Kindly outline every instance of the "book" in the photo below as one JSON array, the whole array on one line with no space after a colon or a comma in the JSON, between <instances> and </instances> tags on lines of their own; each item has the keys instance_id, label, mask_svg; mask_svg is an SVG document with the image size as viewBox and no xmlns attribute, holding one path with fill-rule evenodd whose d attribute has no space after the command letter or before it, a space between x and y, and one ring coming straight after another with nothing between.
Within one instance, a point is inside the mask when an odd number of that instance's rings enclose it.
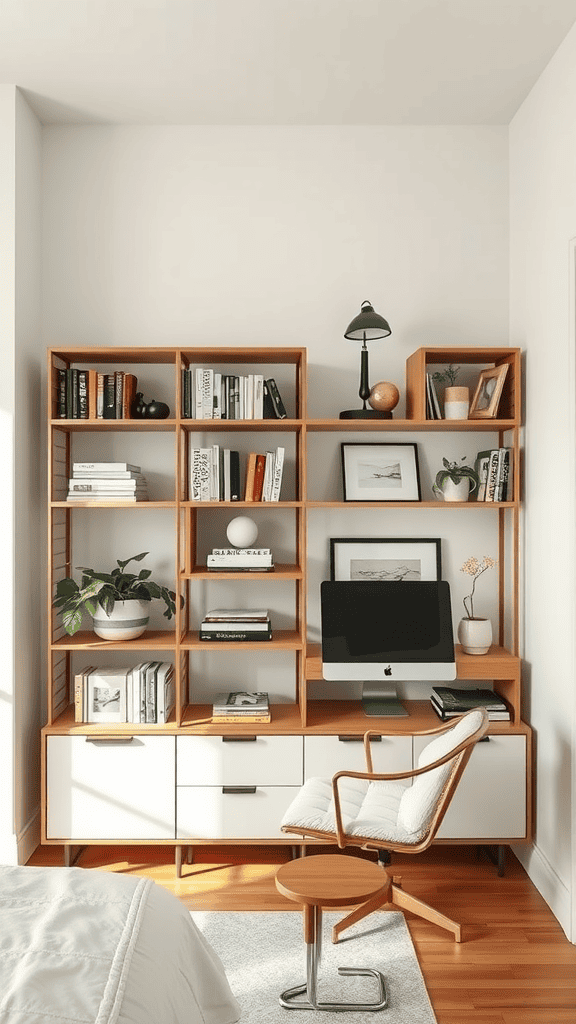
<instances>
[{"instance_id":1,"label":"book","mask_svg":"<svg viewBox=\"0 0 576 1024\"><path fill-rule=\"evenodd\" d=\"M241 500L240 495L240 463L239 452L231 449L230 454L230 501L237 501Z\"/></svg>"},{"instance_id":2,"label":"book","mask_svg":"<svg viewBox=\"0 0 576 1024\"><path fill-rule=\"evenodd\" d=\"M115 402L115 419L123 419L123 406L124 384L124 371L116 371L114 374Z\"/></svg>"},{"instance_id":3,"label":"book","mask_svg":"<svg viewBox=\"0 0 576 1024\"><path fill-rule=\"evenodd\" d=\"M101 471L112 472L129 472L139 474L141 473L141 466L120 462L78 462L73 464L73 476L77 471L82 472Z\"/></svg>"},{"instance_id":4,"label":"book","mask_svg":"<svg viewBox=\"0 0 576 1024\"><path fill-rule=\"evenodd\" d=\"M213 724L267 724L271 722L271 715L249 715L245 716L233 715L218 715L212 715L211 720Z\"/></svg>"},{"instance_id":5,"label":"book","mask_svg":"<svg viewBox=\"0 0 576 1024\"><path fill-rule=\"evenodd\" d=\"M215 631L207 631L201 628L199 632L199 640L226 641L247 641L251 642L266 641L272 639L272 633L271 629L250 631L242 630L230 630L226 627Z\"/></svg>"},{"instance_id":6,"label":"book","mask_svg":"<svg viewBox=\"0 0 576 1024\"><path fill-rule=\"evenodd\" d=\"M78 470L73 470L73 480L116 480L120 481L125 480L138 480L144 483L145 477L140 473L135 473L131 471L119 471L97 470L86 471Z\"/></svg>"},{"instance_id":7,"label":"book","mask_svg":"<svg viewBox=\"0 0 576 1024\"><path fill-rule=\"evenodd\" d=\"M274 378L267 378L266 384L274 412L276 418L282 419L287 417L287 413L276 382Z\"/></svg>"},{"instance_id":8,"label":"book","mask_svg":"<svg viewBox=\"0 0 576 1024\"><path fill-rule=\"evenodd\" d=\"M66 399L67 391L66 370L64 369L58 369L57 373L58 377L57 384L57 418L66 418L67 414L66 409Z\"/></svg>"},{"instance_id":9,"label":"book","mask_svg":"<svg viewBox=\"0 0 576 1024\"><path fill-rule=\"evenodd\" d=\"M182 370L182 418L192 418L192 380L191 382L192 371L188 368Z\"/></svg>"},{"instance_id":10,"label":"book","mask_svg":"<svg viewBox=\"0 0 576 1024\"><path fill-rule=\"evenodd\" d=\"M204 617L204 621L208 622L213 621L252 621L269 622L269 613L267 609L239 609L217 608L208 611Z\"/></svg>"},{"instance_id":11,"label":"book","mask_svg":"<svg viewBox=\"0 0 576 1024\"><path fill-rule=\"evenodd\" d=\"M71 390L72 394L71 396L72 400L71 405L71 418L75 419L79 419L79 371L75 368L70 369Z\"/></svg>"},{"instance_id":12,"label":"book","mask_svg":"<svg viewBox=\"0 0 576 1024\"><path fill-rule=\"evenodd\" d=\"M240 557L223 555L223 556L209 554L207 557L207 568L227 568L234 569L267 568L273 566L272 555L260 555L244 556Z\"/></svg>"},{"instance_id":13,"label":"book","mask_svg":"<svg viewBox=\"0 0 576 1024\"><path fill-rule=\"evenodd\" d=\"M97 419L97 383L98 375L96 370L92 369L88 371L88 419Z\"/></svg>"},{"instance_id":14,"label":"book","mask_svg":"<svg viewBox=\"0 0 576 1024\"><path fill-rule=\"evenodd\" d=\"M88 371L80 370L78 373L78 418L83 419L88 419L89 414L88 401Z\"/></svg>"},{"instance_id":15,"label":"book","mask_svg":"<svg viewBox=\"0 0 576 1024\"><path fill-rule=\"evenodd\" d=\"M270 501L275 502L279 501L283 471L285 450L283 446L278 446L274 454L274 467L272 480Z\"/></svg>"},{"instance_id":16,"label":"book","mask_svg":"<svg viewBox=\"0 0 576 1024\"><path fill-rule=\"evenodd\" d=\"M77 492L67 494L66 501L71 503L78 502L113 502L111 503L147 501L148 497L147 492L137 493L126 493L122 492L118 493L110 492L87 492L83 493Z\"/></svg>"},{"instance_id":17,"label":"book","mask_svg":"<svg viewBox=\"0 0 576 1024\"><path fill-rule=\"evenodd\" d=\"M103 418L104 402L104 374L99 372L97 374L97 395L96 418Z\"/></svg>"},{"instance_id":18,"label":"book","mask_svg":"<svg viewBox=\"0 0 576 1024\"><path fill-rule=\"evenodd\" d=\"M447 710L443 708L431 697L431 705L436 714L444 721L461 716L465 712L461 710ZM498 710L486 709L490 721L509 721L511 717L510 713L507 709L503 710Z\"/></svg>"},{"instance_id":19,"label":"book","mask_svg":"<svg viewBox=\"0 0 576 1024\"><path fill-rule=\"evenodd\" d=\"M167 722L175 704L175 685L174 666L168 662L162 662L159 666L157 675L156 686L156 721L158 724Z\"/></svg>"},{"instance_id":20,"label":"book","mask_svg":"<svg viewBox=\"0 0 576 1024\"><path fill-rule=\"evenodd\" d=\"M114 374L104 374L104 396L103 419L116 419L116 400L115 379Z\"/></svg>"},{"instance_id":21,"label":"book","mask_svg":"<svg viewBox=\"0 0 576 1024\"><path fill-rule=\"evenodd\" d=\"M496 500L495 496L496 492L498 475L499 453L499 449L493 449L490 453L490 458L488 466L488 470L486 486L485 501L491 502Z\"/></svg>"},{"instance_id":22,"label":"book","mask_svg":"<svg viewBox=\"0 0 576 1024\"><path fill-rule=\"evenodd\" d=\"M263 502L271 500L272 486L274 471L274 466L275 454L271 451L267 451L265 457L265 464L261 499Z\"/></svg>"},{"instance_id":23,"label":"book","mask_svg":"<svg viewBox=\"0 0 576 1024\"><path fill-rule=\"evenodd\" d=\"M253 488L253 501L262 501L265 466L266 462L266 456L262 454L257 454L255 466Z\"/></svg>"},{"instance_id":24,"label":"book","mask_svg":"<svg viewBox=\"0 0 576 1024\"><path fill-rule=\"evenodd\" d=\"M442 413L440 404L436 390L434 379L432 374L427 374L427 384L429 388L430 400L433 413L432 419L442 419Z\"/></svg>"},{"instance_id":25,"label":"book","mask_svg":"<svg viewBox=\"0 0 576 1024\"><path fill-rule=\"evenodd\" d=\"M244 501L254 501L254 486L256 465L257 453L250 453L247 458L245 481Z\"/></svg>"},{"instance_id":26,"label":"book","mask_svg":"<svg viewBox=\"0 0 576 1024\"><path fill-rule=\"evenodd\" d=\"M271 554L271 548L213 548L211 554L221 556L239 556L241 557L254 555L258 556Z\"/></svg>"},{"instance_id":27,"label":"book","mask_svg":"<svg viewBox=\"0 0 576 1024\"><path fill-rule=\"evenodd\" d=\"M239 710L244 709L253 714L258 713L267 713L269 709L269 694L265 691L232 691L217 694L214 699L213 706L213 711L219 711L221 710L225 712L229 709Z\"/></svg>"},{"instance_id":28,"label":"book","mask_svg":"<svg viewBox=\"0 0 576 1024\"><path fill-rule=\"evenodd\" d=\"M507 705L501 697L488 688L461 688L438 686L432 686L433 695L439 706L445 710L456 710L462 712L475 707L481 706L494 710L507 710Z\"/></svg>"},{"instance_id":29,"label":"book","mask_svg":"<svg viewBox=\"0 0 576 1024\"><path fill-rule=\"evenodd\" d=\"M512 452L510 448L507 447L500 449L499 470L498 474L497 491L497 501L507 501L512 500L512 495L513 491L510 485L511 481L510 469L511 465L511 456Z\"/></svg>"},{"instance_id":30,"label":"book","mask_svg":"<svg viewBox=\"0 0 576 1024\"><path fill-rule=\"evenodd\" d=\"M124 375L124 382L122 400L122 418L126 419L133 418L133 409L136 401L137 383L137 378L134 374L126 372Z\"/></svg>"},{"instance_id":31,"label":"book","mask_svg":"<svg viewBox=\"0 0 576 1024\"><path fill-rule=\"evenodd\" d=\"M73 491L96 491L100 490L109 491L123 491L130 492L142 489L145 484L142 478L121 478L103 477L99 478L89 477L82 478L74 477L69 480L69 489Z\"/></svg>"},{"instance_id":32,"label":"book","mask_svg":"<svg viewBox=\"0 0 576 1024\"><path fill-rule=\"evenodd\" d=\"M76 723L80 723L84 721L85 700L85 692L86 680L90 672L94 671L95 666L89 666L84 668L74 676L74 719Z\"/></svg>"},{"instance_id":33,"label":"book","mask_svg":"<svg viewBox=\"0 0 576 1024\"><path fill-rule=\"evenodd\" d=\"M202 631L207 632L216 632L224 629L230 632L255 632L268 631L270 628L270 621L263 622L257 621L243 621L239 620L225 621L217 621L203 620L201 627Z\"/></svg>"},{"instance_id":34,"label":"book","mask_svg":"<svg viewBox=\"0 0 576 1024\"><path fill-rule=\"evenodd\" d=\"M488 475L488 468L491 454L490 450L485 450L477 453L474 467L479 479L479 482L476 494L476 501L481 502L485 501L487 479Z\"/></svg>"}]
</instances>

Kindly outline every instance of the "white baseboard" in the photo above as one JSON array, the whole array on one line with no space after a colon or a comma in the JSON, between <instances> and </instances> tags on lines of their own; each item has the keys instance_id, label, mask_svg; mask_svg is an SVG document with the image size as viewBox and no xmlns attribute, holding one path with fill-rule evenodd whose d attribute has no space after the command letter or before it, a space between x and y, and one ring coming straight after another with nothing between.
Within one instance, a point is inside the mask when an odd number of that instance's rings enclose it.
<instances>
[{"instance_id":1,"label":"white baseboard","mask_svg":"<svg viewBox=\"0 0 576 1024\"><path fill-rule=\"evenodd\" d=\"M576 942L576 936L572 935L571 915L571 894L543 853L535 844L531 846L512 846L513 852L525 869L530 879L542 896L555 916L571 942Z\"/></svg>"},{"instance_id":2,"label":"white baseboard","mask_svg":"<svg viewBox=\"0 0 576 1024\"><path fill-rule=\"evenodd\" d=\"M38 808L32 817L23 827L20 831L17 838L18 864L25 865L41 842L41 821L40 808Z\"/></svg>"}]
</instances>

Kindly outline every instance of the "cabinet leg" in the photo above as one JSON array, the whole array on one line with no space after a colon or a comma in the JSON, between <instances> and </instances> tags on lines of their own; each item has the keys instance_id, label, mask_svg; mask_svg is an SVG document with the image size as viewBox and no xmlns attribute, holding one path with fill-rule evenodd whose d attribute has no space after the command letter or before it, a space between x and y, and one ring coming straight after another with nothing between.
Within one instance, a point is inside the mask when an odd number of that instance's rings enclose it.
<instances>
[{"instance_id":1,"label":"cabinet leg","mask_svg":"<svg viewBox=\"0 0 576 1024\"><path fill-rule=\"evenodd\" d=\"M186 862L190 865L194 863L194 850L193 846L189 846L188 845L187 850Z\"/></svg>"},{"instance_id":2,"label":"cabinet leg","mask_svg":"<svg viewBox=\"0 0 576 1024\"><path fill-rule=\"evenodd\" d=\"M497 866L498 876L502 878L505 874L506 858L506 846L503 844L497 844L494 848L489 846L476 846L477 857L480 857L481 853L485 854L491 862Z\"/></svg>"},{"instance_id":3,"label":"cabinet leg","mask_svg":"<svg viewBox=\"0 0 576 1024\"><path fill-rule=\"evenodd\" d=\"M175 846L175 870L177 879L182 877L182 846Z\"/></svg>"},{"instance_id":4,"label":"cabinet leg","mask_svg":"<svg viewBox=\"0 0 576 1024\"><path fill-rule=\"evenodd\" d=\"M81 846L75 846L68 844L64 844L64 867L70 867L75 865L79 859L85 847Z\"/></svg>"}]
</instances>

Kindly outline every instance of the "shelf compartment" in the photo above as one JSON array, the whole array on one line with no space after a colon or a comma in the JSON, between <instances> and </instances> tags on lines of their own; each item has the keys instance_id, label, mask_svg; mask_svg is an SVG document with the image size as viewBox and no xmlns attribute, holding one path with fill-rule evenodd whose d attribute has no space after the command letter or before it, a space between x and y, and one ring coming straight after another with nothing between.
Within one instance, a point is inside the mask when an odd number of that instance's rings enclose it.
<instances>
[{"instance_id":1,"label":"shelf compartment","mask_svg":"<svg viewBox=\"0 0 576 1024\"><path fill-rule=\"evenodd\" d=\"M174 710L171 715L169 722L164 724L124 723L79 723L74 721L74 708L73 704L68 704L62 713L49 725L44 727L44 735L60 735L79 734L89 736L109 736L117 738L128 737L132 735L144 735L152 733L164 735L169 735L178 732Z\"/></svg>"},{"instance_id":2,"label":"shelf compartment","mask_svg":"<svg viewBox=\"0 0 576 1024\"><path fill-rule=\"evenodd\" d=\"M207 570L206 566L196 565L190 573L180 573L180 580L211 580L224 579L228 580L242 578L262 580L291 580L302 579L304 574L302 568L293 564L276 563L274 571L240 570L232 571L219 570L215 571Z\"/></svg>"},{"instance_id":3,"label":"shelf compartment","mask_svg":"<svg viewBox=\"0 0 576 1024\"><path fill-rule=\"evenodd\" d=\"M494 644L486 655L469 655L464 653L460 645L456 643L455 648L457 675L458 680L471 679L482 679L498 681L520 678L521 659L513 654L505 648ZM310 680L319 680L323 678L322 671L321 645L317 643L307 645L306 664L306 678Z\"/></svg>"},{"instance_id":4,"label":"shelf compartment","mask_svg":"<svg viewBox=\"0 0 576 1024\"><path fill-rule=\"evenodd\" d=\"M136 651L145 650L174 650L176 646L176 635L174 630L147 630L141 637L132 640L118 641L108 641L100 639L92 631L79 631L73 636L65 635L51 644L51 650L69 650L73 651L80 650L91 651L98 650L102 651L107 650L111 651L119 650L123 651L130 650Z\"/></svg>"},{"instance_id":5,"label":"shelf compartment","mask_svg":"<svg viewBox=\"0 0 576 1024\"><path fill-rule=\"evenodd\" d=\"M302 724L298 704L271 704L271 723L211 723L212 705L189 704L184 709L181 726L191 730L185 735L198 735L202 734L225 735L282 734L302 735Z\"/></svg>"},{"instance_id":6,"label":"shelf compartment","mask_svg":"<svg viewBox=\"0 0 576 1024\"><path fill-rule=\"evenodd\" d=\"M200 651L211 650L248 650L253 651L286 650L303 650L305 646L305 641L296 630L273 630L272 640L266 641L214 641L200 640L198 631L189 631L181 641L181 648Z\"/></svg>"}]
</instances>

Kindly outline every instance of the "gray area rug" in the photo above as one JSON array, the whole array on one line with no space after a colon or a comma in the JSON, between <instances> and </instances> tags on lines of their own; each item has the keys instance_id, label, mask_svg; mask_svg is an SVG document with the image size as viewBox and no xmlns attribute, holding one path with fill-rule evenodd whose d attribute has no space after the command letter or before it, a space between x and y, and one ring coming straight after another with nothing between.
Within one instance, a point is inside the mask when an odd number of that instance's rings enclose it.
<instances>
[{"instance_id":1,"label":"gray area rug","mask_svg":"<svg viewBox=\"0 0 576 1024\"><path fill-rule=\"evenodd\" d=\"M350 928L334 946L330 939L331 926L346 912L330 912L323 915L323 941L322 960L319 971L318 999L325 1002L344 1001L374 1002L378 997L376 980L368 977L340 977L337 973L338 966L375 968L383 973L388 993L388 1008L378 1012L337 1011L288 1010L279 1006L278 997L283 990L304 982L306 973L306 948L303 941L302 915L298 912L209 912L193 911L191 916L222 960L232 990L242 1008L241 1024L286 1024L292 1018L303 1023L314 1016L324 1024L334 1021L351 1024L380 1019L386 1024L437 1024L403 914L396 912L378 913Z\"/></svg>"}]
</instances>

